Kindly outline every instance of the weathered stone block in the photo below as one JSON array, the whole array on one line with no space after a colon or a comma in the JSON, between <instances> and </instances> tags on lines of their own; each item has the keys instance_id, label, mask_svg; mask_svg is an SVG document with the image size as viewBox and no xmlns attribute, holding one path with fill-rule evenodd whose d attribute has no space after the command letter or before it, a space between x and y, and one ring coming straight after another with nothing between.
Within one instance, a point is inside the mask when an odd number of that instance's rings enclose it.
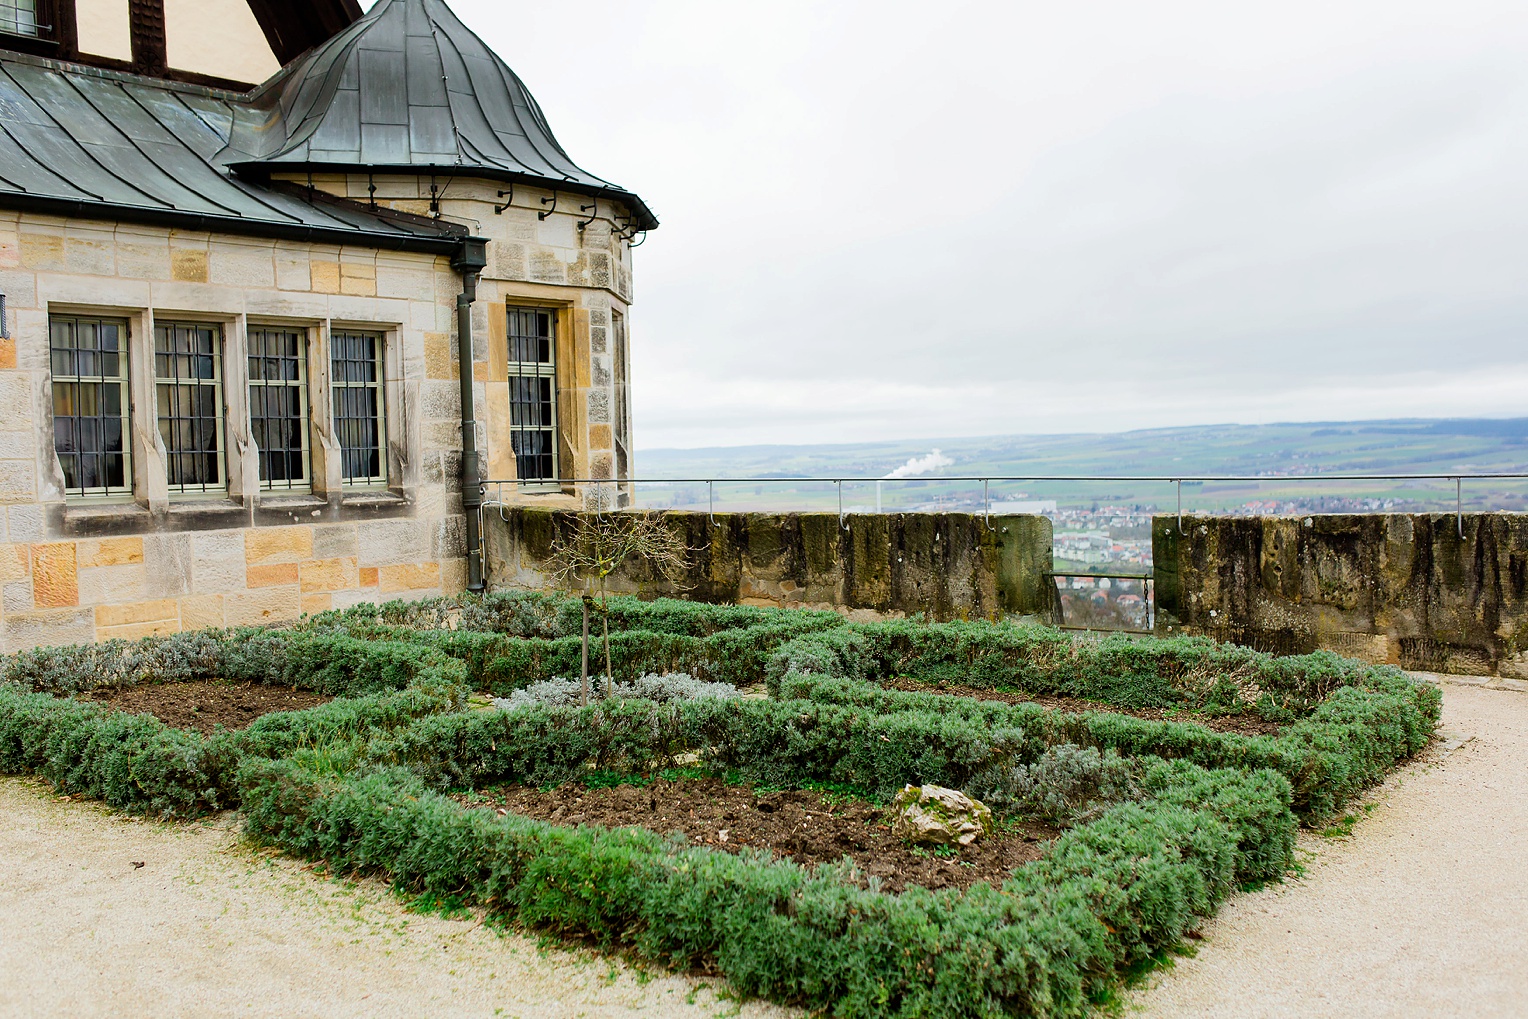
<instances>
[{"instance_id":1,"label":"weathered stone block","mask_svg":"<svg viewBox=\"0 0 1528 1019\"><path fill-rule=\"evenodd\" d=\"M385 566L381 567L379 573L381 593L386 594L400 592L438 589L441 585L440 566L438 562L421 563Z\"/></svg>"},{"instance_id":2,"label":"weathered stone block","mask_svg":"<svg viewBox=\"0 0 1528 1019\"><path fill-rule=\"evenodd\" d=\"M299 563L313 558L313 533L311 528L306 526L256 528L244 532L246 562L251 564L284 563Z\"/></svg>"},{"instance_id":3,"label":"weathered stone block","mask_svg":"<svg viewBox=\"0 0 1528 1019\"><path fill-rule=\"evenodd\" d=\"M39 609L59 608L77 605L79 600L76 548L73 542L32 545L31 553L31 567L34 603Z\"/></svg>"},{"instance_id":4,"label":"weathered stone block","mask_svg":"<svg viewBox=\"0 0 1528 1019\"><path fill-rule=\"evenodd\" d=\"M197 533L190 536L191 570L191 591L200 594L215 594L244 591L247 587L244 535L241 531Z\"/></svg>"},{"instance_id":5,"label":"weathered stone block","mask_svg":"<svg viewBox=\"0 0 1528 1019\"><path fill-rule=\"evenodd\" d=\"M97 605L121 602L131 602L143 599L147 596L147 589L145 569L141 563L115 566L84 568L78 569L78 598L81 605Z\"/></svg>"},{"instance_id":6,"label":"weathered stone block","mask_svg":"<svg viewBox=\"0 0 1528 1019\"><path fill-rule=\"evenodd\" d=\"M279 622L295 621L300 615L300 591L296 585L261 589L256 591L228 593L223 597L225 626L261 625Z\"/></svg>"},{"instance_id":7,"label":"weathered stone block","mask_svg":"<svg viewBox=\"0 0 1528 1019\"><path fill-rule=\"evenodd\" d=\"M303 593L330 592L353 588L359 585L358 569L354 558L347 557L312 561L302 564L300 570L300 585Z\"/></svg>"},{"instance_id":8,"label":"weathered stone block","mask_svg":"<svg viewBox=\"0 0 1528 1019\"><path fill-rule=\"evenodd\" d=\"M333 606L333 594L326 592L303 594L301 598L300 608L302 615L313 615L330 610Z\"/></svg>"},{"instance_id":9,"label":"weathered stone block","mask_svg":"<svg viewBox=\"0 0 1528 1019\"><path fill-rule=\"evenodd\" d=\"M299 580L299 566L295 563L246 564L247 585L250 589L296 584Z\"/></svg>"},{"instance_id":10,"label":"weathered stone block","mask_svg":"<svg viewBox=\"0 0 1528 1019\"><path fill-rule=\"evenodd\" d=\"M129 624L118 626L97 627L95 639L101 641L114 639L135 640L153 636L166 636L180 631L179 619L169 619Z\"/></svg>"},{"instance_id":11,"label":"weathered stone block","mask_svg":"<svg viewBox=\"0 0 1528 1019\"><path fill-rule=\"evenodd\" d=\"M81 541L77 543L78 562L81 568L104 567L143 563L145 559L144 552L144 540L141 536L124 537Z\"/></svg>"},{"instance_id":12,"label":"weathered stone block","mask_svg":"<svg viewBox=\"0 0 1528 1019\"><path fill-rule=\"evenodd\" d=\"M146 536L141 539L145 569L145 595L152 598L174 597L190 593L193 568L193 560L190 534L159 534Z\"/></svg>"},{"instance_id":13,"label":"weathered stone block","mask_svg":"<svg viewBox=\"0 0 1528 1019\"><path fill-rule=\"evenodd\" d=\"M178 602L181 625L184 630L196 630L225 626L223 596L215 594L181 598Z\"/></svg>"},{"instance_id":14,"label":"weathered stone block","mask_svg":"<svg viewBox=\"0 0 1528 1019\"><path fill-rule=\"evenodd\" d=\"M174 281L189 283L209 283L209 263L208 250L201 248L173 248L171 254L171 277Z\"/></svg>"},{"instance_id":15,"label":"weathered stone block","mask_svg":"<svg viewBox=\"0 0 1528 1019\"><path fill-rule=\"evenodd\" d=\"M112 627L170 620L174 620L178 629L180 616L178 602L174 599L160 599L156 600L95 607L95 626L100 627Z\"/></svg>"},{"instance_id":16,"label":"weathered stone block","mask_svg":"<svg viewBox=\"0 0 1528 1019\"><path fill-rule=\"evenodd\" d=\"M433 561L433 523L429 521L403 520L389 520L368 524L361 545L359 562L367 566L390 566Z\"/></svg>"},{"instance_id":17,"label":"weathered stone block","mask_svg":"<svg viewBox=\"0 0 1528 1019\"><path fill-rule=\"evenodd\" d=\"M15 581L28 577L30 570L30 547L22 544L0 544L0 583Z\"/></svg>"},{"instance_id":18,"label":"weathered stone block","mask_svg":"<svg viewBox=\"0 0 1528 1019\"><path fill-rule=\"evenodd\" d=\"M340 293L340 269L338 261L328 261L315 259L310 262L311 289L316 293L336 294Z\"/></svg>"},{"instance_id":19,"label":"weathered stone block","mask_svg":"<svg viewBox=\"0 0 1528 1019\"><path fill-rule=\"evenodd\" d=\"M377 271L374 265L341 261L340 266L340 293L353 296L377 296Z\"/></svg>"},{"instance_id":20,"label":"weathered stone block","mask_svg":"<svg viewBox=\"0 0 1528 1019\"><path fill-rule=\"evenodd\" d=\"M359 553L358 524L342 524L340 525L322 525L313 527L313 537L312 554L314 559L328 559L350 557L357 557Z\"/></svg>"},{"instance_id":21,"label":"weathered stone block","mask_svg":"<svg viewBox=\"0 0 1528 1019\"><path fill-rule=\"evenodd\" d=\"M4 620L7 652L14 652L40 646L93 642L95 638L93 611L89 609L67 609L61 610L7 613Z\"/></svg>"}]
</instances>

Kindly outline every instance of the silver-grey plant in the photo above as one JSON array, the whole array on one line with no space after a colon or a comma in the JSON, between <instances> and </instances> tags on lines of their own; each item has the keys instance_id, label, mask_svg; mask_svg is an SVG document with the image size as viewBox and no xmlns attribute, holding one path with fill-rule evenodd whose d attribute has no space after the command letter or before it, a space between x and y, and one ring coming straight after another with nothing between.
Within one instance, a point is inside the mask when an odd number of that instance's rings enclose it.
<instances>
[{"instance_id":1,"label":"silver-grey plant","mask_svg":"<svg viewBox=\"0 0 1528 1019\"><path fill-rule=\"evenodd\" d=\"M708 698L721 699L737 699L742 695L732 684L704 682L686 673L648 674L630 682L615 682L610 685L610 696L619 699L640 699L658 702L683 701ZM546 706L579 706L583 697L583 683L578 680L555 678L514 691L508 698L495 698L493 704L502 711L537 705ZM605 691L597 687L590 694L595 700L601 699Z\"/></svg>"}]
</instances>

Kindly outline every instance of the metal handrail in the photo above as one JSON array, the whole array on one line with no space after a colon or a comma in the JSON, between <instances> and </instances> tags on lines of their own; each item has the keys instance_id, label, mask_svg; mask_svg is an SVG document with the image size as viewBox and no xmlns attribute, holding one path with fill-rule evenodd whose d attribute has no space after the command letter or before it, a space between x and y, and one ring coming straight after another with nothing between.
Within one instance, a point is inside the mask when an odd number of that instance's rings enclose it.
<instances>
[{"instance_id":1,"label":"metal handrail","mask_svg":"<svg viewBox=\"0 0 1528 1019\"><path fill-rule=\"evenodd\" d=\"M1182 486L1186 483L1260 483L1288 481L1315 482L1394 481L1450 481L1456 484L1456 514L1458 534L1463 539L1462 486L1465 481L1504 480L1528 480L1528 472L1491 472L1471 473L1454 472L1450 473L1350 473L1334 474L1182 475L986 475L887 477L768 477L652 478L559 478L557 485L631 485L706 484L708 491L708 511L711 521L715 523L714 485L718 483L753 484L833 484L838 490L840 523L845 527L846 515L842 506L842 485L849 484L980 482L983 486L984 522L991 528L990 483L995 482L1140 482L1173 484L1176 488L1178 532L1183 536ZM496 486L501 493L503 486L546 485L547 481L521 482L515 479L493 479L482 482L481 492L486 495L489 486Z\"/></svg>"}]
</instances>

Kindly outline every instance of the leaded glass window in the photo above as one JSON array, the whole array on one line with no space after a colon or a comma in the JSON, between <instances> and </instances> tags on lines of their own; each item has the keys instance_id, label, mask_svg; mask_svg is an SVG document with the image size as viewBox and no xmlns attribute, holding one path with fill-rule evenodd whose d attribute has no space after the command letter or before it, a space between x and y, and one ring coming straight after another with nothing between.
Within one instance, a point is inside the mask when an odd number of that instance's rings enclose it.
<instances>
[{"instance_id":1,"label":"leaded glass window","mask_svg":"<svg viewBox=\"0 0 1528 1019\"><path fill-rule=\"evenodd\" d=\"M554 482L558 479L557 390L555 356L555 313L549 309L509 308L508 313L508 362L512 449L516 457L517 477L522 481Z\"/></svg>"},{"instance_id":2,"label":"leaded glass window","mask_svg":"<svg viewBox=\"0 0 1528 1019\"><path fill-rule=\"evenodd\" d=\"M224 408L222 394L221 329L215 325L192 323L155 323L155 379L159 429L166 453L166 469L170 493L202 494L226 491L224 448Z\"/></svg>"},{"instance_id":3,"label":"leaded glass window","mask_svg":"<svg viewBox=\"0 0 1528 1019\"><path fill-rule=\"evenodd\" d=\"M119 320L83 317L55 317L50 320L50 344L55 450L64 475L66 495L76 497L127 495L131 493L127 323Z\"/></svg>"},{"instance_id":4,"label":"leaded glass window","mask_svg":"<svg viewBox=\"0 0 1528 1019\"><path fill-rule=\"evenodd\" d=\"M307 338L304 330L258 327L248 331L248 363L249 395L252 436L258 449L261 488L269 490L290 490L310 487L307 373Z\"/></svg>"},{"instance_id":5,"label":"leaded glass window","mask_svg":"<svg viewBox=\"0 0 1528 1019\"><path fill-rule=\"evenodd\" d=\"M331 334L331 387L334 409L334 426L341 448L343 483L348 486L382 485L387 481L386 443L384 409L384 337L379 334L364 332L336 331Z\"/></svg>"},{"instance_id":6,"label":"leaded glass window","mask_svg":"<svg viewBox=\"0 0 1528 1019\"><path fill-rule=\"evenodd\" d=\"M629 479L631 466L631 424L629 394L629 351L625 316L618 312L612 312L613 335L614 385L614 436L617 473L617 479Z\"/></svg>"}]
</instances>

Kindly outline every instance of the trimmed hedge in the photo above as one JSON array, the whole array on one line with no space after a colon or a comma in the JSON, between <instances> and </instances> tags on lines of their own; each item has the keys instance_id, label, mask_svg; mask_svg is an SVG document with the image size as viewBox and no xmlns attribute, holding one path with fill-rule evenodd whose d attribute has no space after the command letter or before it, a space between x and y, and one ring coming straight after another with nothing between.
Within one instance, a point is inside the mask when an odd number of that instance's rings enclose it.
<instances>
[{"instance_id":1,"label":"trimmed hedge","mask_svg":"<svg viewBox=\"0 0 1528 1019\"><path fill-rule=\"evenodd\" d=\"M1440 693L1395 671L1318 654L1285 660L1199 640L1080 641L1037 628L984 624L851 624L832 614L612 599L612 650L618 676L677 670L745 686L766 677L777 700L609 701L583 708L530 706L506 712L460 711L473 685L503 692L579 668L578 599L518 594L326 613L289 629L239 629L26 653L6 661L0 691L0 772L43 774L64 790L100 797L118 808L182 817L238 805L253 836L338 869L382 875L408 890L474 903L525 926L618 948L671 966L719 970L741 991L846 1016L1075 1016L1126 967L1174 943L1241 882L1275 879L1289 865L1297 817L1320 818L1427 742L1439 718ZM776 786L833 780L887 795L909 781L961 786L982 769L1033 760L1060 743L1115 749L1138 763L1142 796L1071 830L999 889L884 894L861 883L848 863L809 870L756 853L732 854L684 846L646 830L571 828L460 807L442 791L508 782L554 784L597 768L646 772L694 752L708 765ZM322 707L262 717L244 731L203 736L59 696L102 685L210 678L290 684L338 696ZM1215 733L1199 725L885 689L872 681L895 676L1205 711L1252 711L1292 721L1276 738Z\"/></svg>"},{"instance_id":2,"label":"trimmed hedge","mask_svg":"<svg viewBox=\"0 0 1528 1019\"><path fill-rule=\"evenodd\" d=\"M1117 807L1097 822L1063 835L1044 859L1018 871L1000 892L982 884L962 892L913 890L894 896L855 887L841 867L807 869L753 855L684 847L641 829L566 828L516 816L464 809L398 769L334 779L288 762L251 761L243 771L244 807L253 836L337 870L382 875L408 890L476 904L533 928L613 946L677 968L715 968L743 993L826 1010L837 1016L1075 1016L1118 970L1174 943L1242 881L1271 878L1286 866L1292 828L1287 786L1276 774L1211 773L1180 763L1151 769L1157 799Z\"/></svg>"},{"instance_id":3,"label":"trimmed hedge","mask_svg":"<svg viewBox=\"0 0 1528 1019\"><path fill-rule=\"evenodd\" d=\"M1266 768L1280 772L1293 784L1295 812L1312 821L1326 817L1363 789L1380 780L1395 765L1419 752L1431 737L1441 714L1441 690L1412 680L1397 670L1374 669L1364 674L1361 685L1339 688L1307 715L1275 737L1220 733L1188 722L1147 720L1105 711L1071 713L1049 710L1033 704L1010 704L926 693L887 690L866 682L790 673L776 685L783 696L883 713L926 712L961 718L981 727L1021 730L1033 751L1019 758L1029 764L1047 746L1066 743L1115 749L1123 755L1184 759L1208 768Z\"/></svg>"}]
</instances>

